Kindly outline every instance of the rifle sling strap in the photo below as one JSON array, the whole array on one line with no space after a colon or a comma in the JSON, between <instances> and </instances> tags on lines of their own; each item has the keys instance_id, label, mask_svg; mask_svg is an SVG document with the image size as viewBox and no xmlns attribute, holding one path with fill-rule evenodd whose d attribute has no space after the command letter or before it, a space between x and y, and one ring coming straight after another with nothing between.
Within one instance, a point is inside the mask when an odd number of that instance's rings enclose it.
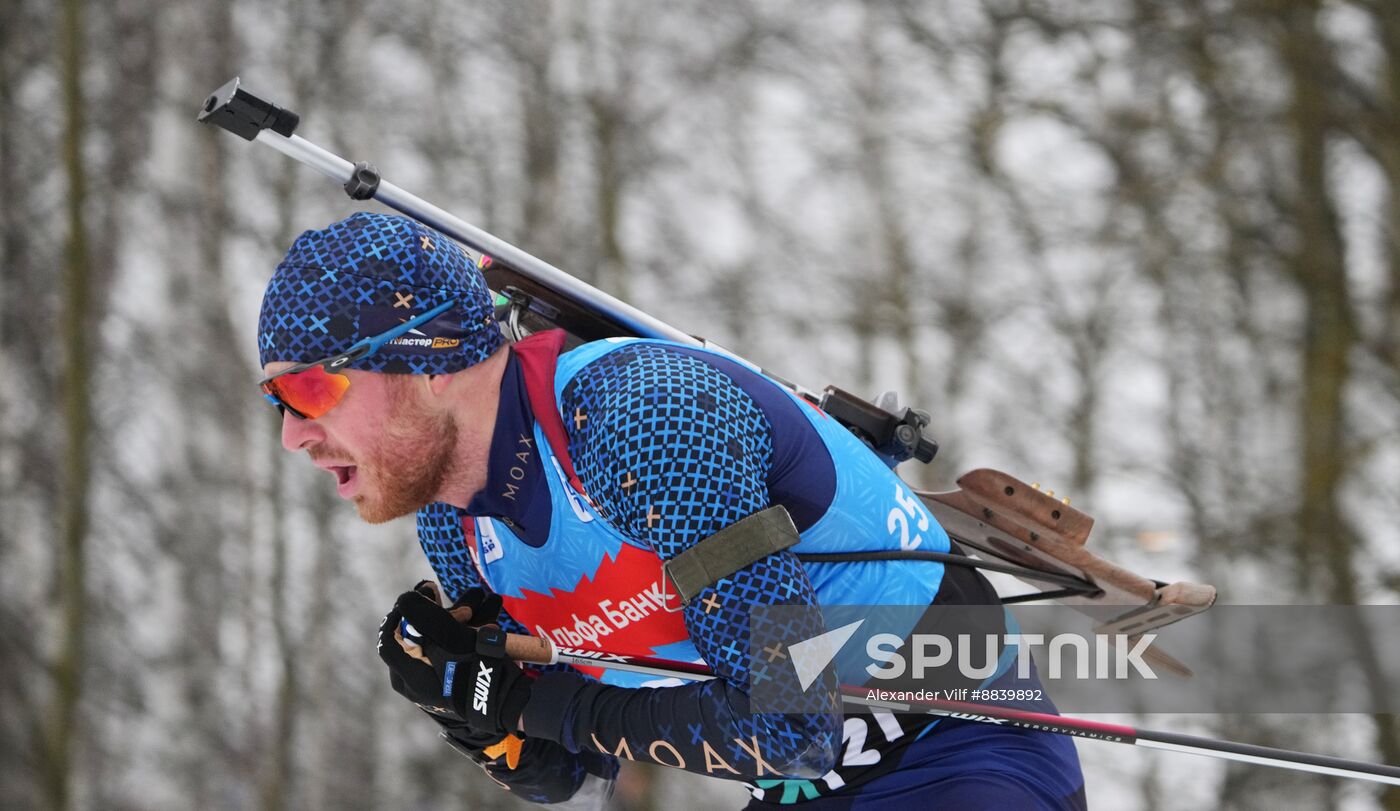
<instances>
[{"instance_id":1,"label":"rifle sling strap","mask_svg":"<svg viewBox=\"0 0 1400 811\"><path fill-rule=\"evenodd\" d=\"M778 505L753 514L711 535L663 564L663 572L670 578L684 606L704 588L776 552L792 547L801 539L787 509Z\"/></svg>"}]
</instances>

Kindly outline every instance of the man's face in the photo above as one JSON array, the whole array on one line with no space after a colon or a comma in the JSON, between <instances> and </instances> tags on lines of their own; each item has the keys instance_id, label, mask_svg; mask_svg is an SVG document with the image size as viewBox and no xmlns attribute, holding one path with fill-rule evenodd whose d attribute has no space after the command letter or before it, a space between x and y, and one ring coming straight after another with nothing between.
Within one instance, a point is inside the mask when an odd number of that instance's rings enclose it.
<instances>
[{"instance_id":1,"label":"man's face","mask_svg":"<svg viewBox=\"0 0 1400 811\"><path fill-rule=\"evenodd\" d=\"M450 413L435 413L423 404L420 378L346 370L351 383L341 402L317 420L303 420L286 413L283 418L282 443L288 451L305 450L314 463L337 477L337 494L353 501L362 519L370 523L380 523L412 513L434 500L451 471L458 430L456 421ZM278 362L266 365L264 373L270 375L292 364Z\"/></svg>"}]
</instances>

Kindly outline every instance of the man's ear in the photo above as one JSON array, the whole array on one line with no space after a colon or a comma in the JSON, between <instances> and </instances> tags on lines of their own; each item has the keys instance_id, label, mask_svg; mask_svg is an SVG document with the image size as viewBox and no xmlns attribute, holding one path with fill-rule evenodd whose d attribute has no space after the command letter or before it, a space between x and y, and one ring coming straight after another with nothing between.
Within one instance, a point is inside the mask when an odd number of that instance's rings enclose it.
<instances>
[{"instance_id":1,"label":"man's ear","mask_svg":"<svg viewBox=\"0 0 1400 811\"><path fill-rule=\"evenodd\" d=\"M429 394L434 397L440 397L445 393L453 378L453 374L430 374L425 376L425 381Z\"/></svg>"}]
</instances>

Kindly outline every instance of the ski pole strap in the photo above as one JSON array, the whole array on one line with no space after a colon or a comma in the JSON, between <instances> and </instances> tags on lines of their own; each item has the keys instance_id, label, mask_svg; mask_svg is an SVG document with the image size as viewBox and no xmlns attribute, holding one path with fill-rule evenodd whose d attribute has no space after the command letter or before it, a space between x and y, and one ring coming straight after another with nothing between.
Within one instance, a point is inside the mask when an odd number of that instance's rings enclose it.
<instances>
[{"instance_id":1,"label":"ski pole strap","mask_svg":"<svg viewBox=\"0 0 1400 811\"><path fill-rule=\"evenodd\" d=\"M801 539L788 511L780 504L753 514L705 538L687 550L663 563L663 572L670 578L684 606L704 588L776 552L792 547Z\"/></svg>"}]
</instances>

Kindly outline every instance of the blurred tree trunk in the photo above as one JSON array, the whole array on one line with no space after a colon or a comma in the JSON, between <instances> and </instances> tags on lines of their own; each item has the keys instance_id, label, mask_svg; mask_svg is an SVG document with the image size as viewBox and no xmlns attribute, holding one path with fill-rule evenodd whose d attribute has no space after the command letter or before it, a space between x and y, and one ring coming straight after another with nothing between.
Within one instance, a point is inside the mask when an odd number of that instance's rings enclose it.
<instances>
[{"instance_id":1,"label":"blurred tree trunk","mask_svg":"<svg viewBox=\"0 0 1400 811\"><path fill-rule=\"evenodd\" d=\"M44 434L22 410L21 396L31 402L50 402L50 377L33 350L39 333L28 323L52 314L30 282L40 262L35 258L33 236L41 234L33 221L36 166L42 162L28 161L24 146L48 140L23 109L16 90L41 59L28 43L48 40L48 31L36 32L22 3L0 3L0 190L0 274L0 381L27 380L23 393L16 387L0 387L0 563L0 718L0 808L29 808L39 804L38 771L45 758L42 700L24 685L41 684L43 675L34 657L34 633L19 620L27 614L26 595L14 588L27 574L21 567L22 552L34 536L50 537L50 527L35 528L27 515L52 515L52 495L57 487L44 487L56 464L35 438Z\"/></svg>"},{"instance_id":2,"label":"blurred tree trunk","mask_svg":"<svg viewBox=\"0 0 1400 811\"><path fill-rule=\"evenodd\" d=\"M585 97L593 125L594 146L596 231L600 246L595 273L600 286L623 301L631 300L630 282L627 259L620 239L621 212L625 189L620 154L628 122L615 96L596 88Z\"/></svg>"},{"instance_id":3,"label":"blurred tree trunk","mask_svg":"<svg viewBox=\"0 0 1400 811\"><path fill-rule=\"evenodd\" d=\"M7 191L0 199L0 268L4 268L5 281L0 286L0 380L16 380L30 370L17 344L18 279L26 273L28 261L24 244L26 231L17 213L27 201L26 187L18 182L20 172L16 149L20 136L14 87L25 57L17 34L23 22L18 2L0 5L0 188ZM16 631L21 610L13 594L0 588L0 807L17 807L33 798L26 796L33 765L27 734L32 727L31 707L19 685L33 677L23 654L30 644L25 633ZM10 413L9 398L0 391L0 517L0 561L13 568L22 542L19 512L27 506L21 478L6 471L22 469L22 451L16 417Z\"/></svg>"},{"instance_id":4,"label":"blurred tree trunk","mask_svg":"<svg viewBox=\"0 0 1400 811\"><path fill-rule=\"evenodd\" d=\"M636 34L636 17L599 26L595 18L596 10L580 7L571 20L570 31L582 58L583 89L581 101L587 117L593 183L592 208L591 259L585 271L599 287L624 301L632 301L631 265L622 242L623 210L627 197L627 184L638 175L638 156L634 141L640 111L632 97L636 56L629 46Z\"/></svg>"},{"instance_id":5,"label":"blurred tree trunk","mask_svg":"<svg viewBox=\"0 0 1400 811\"><path fill-rule=\"evenodd\" d=\"M561 263L569 248L562 229L560 160L563 98L551 75L555 51L554 4L537 0L512 5L507 14L508 28L507 43L520 73L522 130L524 140L523 217L519 224L519 243L532 246L530 251L550 262ZM578 269L586 279L593 269Z\"/></svg>"},{"instance_id":6,"label":"blurred tree trunk","mask_svg":"<svg viewBox=\"0 0 1400 811\"><path fill-rule=\"evenodd\" d=\"M1380 250L1386 265L1385 288L1378 302L1375 327L1367 337L1369 350L1381 370L1382 392L1395 404L1400 405L1400 127L1396 126L1400 118L1400 15L1388 4L1377 2L1360 4L1370 12L1379 42L1380 57L1373 83L1361 81L1350 87L1348 116L1344 123L1373 159L1385 182L1383 206L1380 216L1383 243ZM1394 592L1400 592L1400 575L1390 571L1379 578Z\"/></svg>"},{"instance_id":7,"label":"blurred tree trunk","mask_svg":"<svg viewBox=\"0 0 1400 811\"><path fill-rule=\"evenodd\" d=\"M924 354L917 341L917 304L927 298L920 289L919 270L905 225L905 197L900 185L893 140L899 136L894 111L900 105L891 82L889 60L881 45L884 28L883 13L876 7L865 12L859 37L862 62L857 82L862 96L855 122L858 147L857 170L870 204L869 258L880 266L868 276L859 273L864 311L856 317L867 347L863 383L872 387L876 375L895 382L901 406L925 407L926 379L918 359ZM897 372L893 375L883 372L887 364L879 355L887 345L894 348ZM928 483L919 480L928 468L914 463L903 470L916 486ZM879 392L866 390L860 396L873 397Z\"/></svg>"},{"instance_id":8,"label":"blurred tree trunk","mask_svg":"<svg viewBox=\"0 0 1400 811\"><path fill-rule=\"evenodd\" d=\"M1345 410L1345 394L1351 374L1349 359L1359 337L1349 296L1345 247L1329 181L1327 146L1337 127L1328 92L1339 70L1332 59L1332 49L1319 30L1320 0L1281 0L1281 53L1293 87L1286 119L1295 139L1296 188L1292 203L1299 241L1292 257L1292 271L1304 296L1306 324L1303 332L1300 411L1301 447L1298 517L1300 583L1321 592L1330 603L1355 606L1360 600L1355 568L1357 534L1339 503L1352 451ZM1376 744L1385 763L1400 761L1400 748L1394 716L1384 712L1374 715ZM1379 684L1377 667L1365 628L1355 621L1342 631L1353 635L1372 685ZM1386 809L1400 809L1400 788L1388 788L1381 799ZM1389 700L1372 689L1373 697Z\"/></svg>"},{"instance_id":9,"label":"blurred tree trunk","mask_svg":"<svg viewBox=\"0 0 1400 811\"><path fill-rule=\"evenodd\" d=\"M1378 100L1363 120L1366 132L1373 142L1379 165L1386 179L1387 199L1385 214L1385 255L1388 265L1388 291L1382 316L1382 325L1377 343L1377 354L1388 364L1393 376L1400 380L1400 134L1395 123L1400 117L1400 17L1389 4L1377 2L1369 5L1379 36L1383 58L1380 65L1377 83L1379 87ZM1395 397L1400 398L1400 382L1393 389Z\"/></svg>"},{"instance_id":10,"label":"blurred tree trunk","mask_svg":"<svg viewBox=\"0 0 1400 811\"><path fill-rule=\"evenodd\" d=\"M260 807L266 811L280 811L288 806L289 784L294 773L293 744L299 727L298 716L301 710L298 654L309 655L307 650L298 651L287 606L291 562L289 556L291 542L286 527L285 477L282 466L286 452L275 438L253 444L265 444L269 457L262 466L267 473L260 498L255 498L266 511L273 546L272 571L269 587L271 602L270 612L281 674L273 704L273 714L267 732L269 736L260 789ZM296 190L295 173L279 171L272 185L273 204L278 215L278 224L273 240L275 250L289 248L295 236ZM317 537L321 548L335 543L330 533L322 532ZM282 418L269 418L264 423L280 432ZM322 575L312 587L321 595L327 587ZM310 640L310 646L319 651L325 647L326 639ZM297 93L298 109L306 110L307 95ZM310 82L299 82L299 90L306 91ZM311 621L322 615L312 612Z\"/></svg>"},{"instance_id":11,"label":"blurred tree trunk","mask_svg":"<svg viewBox=\"0 0 1400 811\"><path fill-rule=\"evenodd\" d=\"M901 281L912 273L908 249L891 202L897 192L890 188L885 166L888 156L889 99L877 43L879 34L878 10L873 8L862 10L848 80L853 96L847 118L856 145L853 168L864 205L856 208L864 214L855 226L859 233L852 234L854 253L870 266L844 280L853 308L848 317L858 349L858 364L854 372L858 396L873 397L877 392L870 391L882 377L881 353L891 337L898 347L906 347L909 330L906 299L899 295Z\"/></svg>"},{"instance_id":12,"label":"blurred tree trunk","mask_svg":"<svg viewBox=\"0 0 1400 811\"><path fill-rule=\"evenodd\" d=\"M15 146L18 136L15 127L14 73L17 65L12 66L17 43L13 33L20 25L17 2L0 6L0 189L15 190ZM16 275L23 271L17 257L23 233L17 226L20 218L13 216L14 206L10 199L0 199L0 265ZM9 319L13 299L8 290L12 285L8 282L0 288L0 378L10 378L19 372L11 367L19 358L10 358ZM11 437L7 398L0 397L0 472L5 469L8 461L17 450ZM16 505L9 510L19 509L17 494L11 492L9 478L0 473L0 516L7 513L7 503L14 499ZM4 559L15 542L11 537L13 531L7 522L0 524L0 559ZM4 746L7 729L0 726L0 762L6 762ZM0 685L12 684L10 679L0 679ZM0 648L0 660L4 660L4 650Z\"/></svg>"},{"instance_id":13,"label":"blurred tree trunk","mask_svg":"<svg viewBox=\"0 0 1400 811\"><path fill-rule=\"evenodd\" d=\"M299 674L299 656L306 653L304 644L299 651L287 600L288 590L295 587L290 580L290 544L285 527L281 467L283 449L269 444L275 457L268 468L267 497L264 503L268 510L274 549L270 587L271 602L270 611L279 664L282 672L272 704L272 716L267 727L268 740L260 789L260 807L265 811L280 811L287 808L292 789L291 782L294 771L293 748L300 725L301 692ZM335 542L327 532L319 536L320 545L329 545Z\"/></svg>"},{"instance_id":14,"label":"blurred tree trunk","mask_svg":"<svg viewBox=\"0 0 1400 811\"><path fill-rule=\"evenodd\" d=\"M1356 595L1352 555L1337 498L1346 469L1348 447L1342 400L1350 371L1347 358L1357 335L1348 297L1344 248L1329 184L1326 151L1333 121L1327 97L1327 76L1336 67L1330 62L1328 45L1316 28L1317 0L1280 0L1282 26L1281 55L1293 86L1286 120L1294 138L1295 183L1291 209L1297 230L1297 246L1291 257L1290 269L1303 295L1306 307L1302 351L1300 418L1301 446L1298 522L1299 534L1299 574L1303 586L1318 588L1336 602L1354 603Z\"/></svg>"},{"instance_id":15,"label":"blurred tree trunk","mask_svg":"<svg viewBox=\"0 0 1400 811\"><path fill-rule=\"evenodd\" d=\"M78 717L84 662L85 543L89 524L90 446L91 418L90 389L93 325L91 298L92 276L84 215L87 198L87 180L82 150L85 131L82 72L84 65L84 9L82 0L63 0L60 51L65 129L62 156L68 189L66 211L67 253L64 271L64 317L61 330L67 353L64 371L63 415L66 443L63 460L64 497L61 521L58 581L54 589L61 614L59 651L54 666L54 692L48 722L42 780L46 807L55 811L66 811L71 802L74 752L78 741Z\"/></svg>"}]
</instances>

